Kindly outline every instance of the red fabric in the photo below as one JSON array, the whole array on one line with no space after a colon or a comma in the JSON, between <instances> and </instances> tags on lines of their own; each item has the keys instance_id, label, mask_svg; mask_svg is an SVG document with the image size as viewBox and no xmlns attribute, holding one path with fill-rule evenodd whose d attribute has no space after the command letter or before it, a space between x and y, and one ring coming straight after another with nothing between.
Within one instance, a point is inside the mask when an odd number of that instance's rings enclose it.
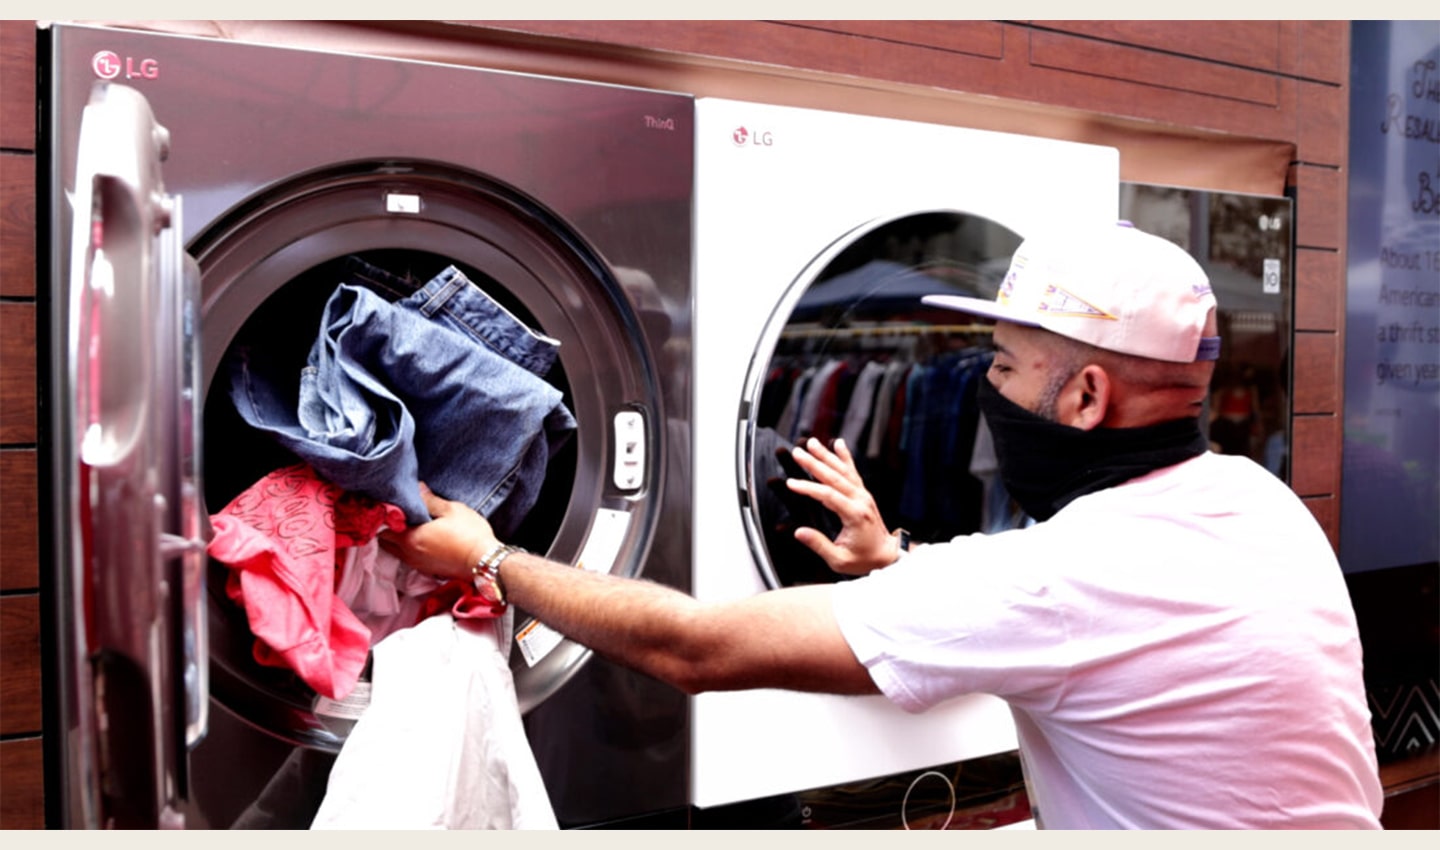
<instances>
[{"instance_id":1,"label":"red fabric","mask_svg":"<svg viewBox=\"0 0 1440 850\"><path fill-rule=\"evenodd\" d=\"M372 633L334 592L347 549L367 543L384 528L399 531L407 527L400 508L343 489L320 478L309 465L298 464L269 473L210 519L216 535L207 548L210 556L232 568L226 586L227 597L243 607L256 641L252 652L258 664L291 669L320 695L340 700L352 690L365 664ZM415 623L448 609L457 619L490 618L504 614L504 606L491 606L468 581L452 580L426 595Z\"/></svg>"},{"instance_id":2,"label":"red fabric","mask_svg":"<svg viewBox=\"0 0 1440 850\"><path fill-rule=\"evenodd\" d=\"M823 386L818 389L820 395L816 418L811 434L824 443L829 443L838 432L841 415L839 403L842 385L851 370L848 364L842 362L829 376Z\"/></svg>"},{"instance_id":3,"label":"red fabric","mask_svg":"<svg viewBox=\"0 0 1440 850\"><path fill-rule=\"evenodd\" d=\"M1222 391L1219 395L1218 406L1218 415L1241 419L1249 417L1253 413L1254 403L1250 389L1240 386L1231 386Z\"/></svg>"},{"instance_id":4,"label":"red fabric","mask_svg":"<svg viewBox=\"0 0 1440 850\"><path fill-rule=\"evenodd\" d=\"M504 605L495 606L481 596L470 581L454 579L447 582L425 596L417 622L447 610L457 619L481 619L497 617L503 615L505 609Z\"/></svg>"},{"instance_id":5,"label":"red fabric","mask_svg":"<svg viewBox=\"0 0 1440 850\"><path fill-rule=\"evenodd\" d=\"M346 548L365 543L383 529L404 530L404 514L398 507L348 492L319 478L308 465L298 464L267 475L211 518L216 533L208 548L210 556L232 568L226 587L228 597L244 606L256 642L253 655L260 664L290 668L319 694L339 700L351 691L366 661L371 633L334 593L337 560Z\"/></svg>"}]
</instances>

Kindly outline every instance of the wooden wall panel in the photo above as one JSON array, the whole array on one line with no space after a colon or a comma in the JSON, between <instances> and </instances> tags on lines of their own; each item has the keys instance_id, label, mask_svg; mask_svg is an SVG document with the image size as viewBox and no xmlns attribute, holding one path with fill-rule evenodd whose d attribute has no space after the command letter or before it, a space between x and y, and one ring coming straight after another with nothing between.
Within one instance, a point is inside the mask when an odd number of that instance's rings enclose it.
<instances>
[{"instance_id":1,"label":"wooden wall panel","mask_svg":"<svg viewBox=\"0 0 1440 850\"><path fill-rule=\"evenodd\" d=\"M1001 24L993 21L899 21L895 20L839 21L812 20L779 22L794 26L864 37L996 59L1003 57L1003 33Z\"/></svg>"},{"instance_id":2,"label":"wooden wall panel","mask_svg":"<svg viewBox=\"0 0 1440 850\"><path fill-rule=\"evenodd\" d=\"M35 295L36 184L35 179L35 157L29 154L2 152L0 156L0 296L31 297Z\"/></svg>"},{"instance_id":3,"label":"wooden wall panel","mask_svg":"<svg viewBox=\"0 0 1440 850\"><path fill-rule=\"evenodd\" d=\"M1344 174L1339 169L1301 165L1296 167L1297 247L1336 249L1344 248L1344 235L1346 231L1345 182Z\"/></svg>"},{"instance_id":4,"label":"wooden wall panel","mask_svg":"<svg viewBox=\"0 0 1440 850\"><path fill-rule=\"evenodd\" d=\"M0 741L0 803L0 830L32 830L44 828L43 786L43 753L42 740L36 736L28 738Z\"/></svg>"},{"instance_id":5,"label":"wooden wall panel","mask_svg":"<svg viewBox=\"0 0 1440 850\"><path fill-rule=\"evenodd\" d=\"M1280 23L1273 21L1215 21L1137 20L1115 21L1036 20L1028 22L1037 27L1061 31L1131 46L1149 48L1167 53L1204 59L1233 66L1274 71L1278 69L1280 58Z\"/></svg>"},{"instance_id":6,"label":"wooden wall panel","mask_svg":"<svg viewBox=\"0 0 1440 850\"><path fill-rule=\"evenodd\" d=\"M27 150L33 150L35 137L35 50L36 34L34 20L0 20L0 148Z\"/></svg>"},{"instance_id":7,"label":"wooden wall panel","mask_svg":"<svg viewBox=\"0 0 1440 850\"><path fill-rule=\"evenodd\" d=\"M1345 314L1345 272L1339 251L1301 248L1297 250L1296 264L1295 325L1297 330L1336 331L1342 327Z\"/></svg>"},{"instance_id":8,"label":"wooden wall panel","mask_svg":"<svg viewBox=\"0 0 1440 850\"><path fill-rule=\"evenodd\" d=\"M35 26L32 20L4 20L0 22L0 296L11 300L0 303L0 443L11 444L0 450L0 589L8 593L0 598L0 734L7 738L0 741L0 830L44 828L44 801L40 655L40 598L38 592L36 451L23 445L36 442L34 237L36 204L33 153L36 143Z\"/></svg>"},{"instance_id":9,"label":"wooden wall panel","mask_svg":"<svg viewBox=\"0 0 1440 850\"><path fill-rule=\"evenodd\" d=\"M1293 139L1295 123L1295 80L1247 68L1177 56L1161 50L1102 41L1011 22L1002 23L1003 55L994 59L933 45L983 43L985 37L974 35L974 21L934 21L932 33L922 45L894 42L892 22L854 21L844 34L797 23L769 21L466 21L455 23L478 29L477 39L504 33L564 37L605 49L607 45L624 45L625 49L662 51L674 55L751 63L751 73L842 75L864 88L895 84L1081 110L1094 116L1124 117L1159 122L1177 128L1200 128L1255 139ZM1274 24L1260 24L1264 49L1276 55ZM1209 24L1191 28L1191 37L1204 40ZM1041 61L1032 61L1032 42L1040 44ZM1065 69L1079 61L1085 73ZM1216 97L1212 86L1227 93Z\"/></svg>"},{"instance_id":10,"label":"wooden wall panel","mask_svg":"<svg viewBox=\"0 0 1440 850\"><path fill-rule=\"evenodd\" d=\"M1281 61L1279 71L1303 78L1340 86L1347 86L1349 78L1349 22L1344 20L1281 21Z\"/></svg>"},{"instance_id":11,"label":"wooden wall panel","mask_svg":"<svg viewBox=\"0 0 1440 850\"><path fill-rule=\"evenodd\" d=\"M1033 65L1142 84L1149 87L1182 91L1273 107L1279 103L1280 80L1274 75L1165 53L1042 31L1032 31L1030 38L1030 60Z\"/></svg>"},{"instance_id":12,"label":"wooden wall panel","mask_svg":"<svg viewBox=\"0 0 1440 850\"><path fill-rule=\"evenodd\" d=\"M1293 412L1297 415L1315 413L1335 413L1339 408L1339 384L1343 373L1342 355L1336 334L1327 332L1302 332L1296 333L1293 360L1294 381Z\"/></svg>"},{"instance_id":13,"label":"wooden wall panel","mask_svg":"<svg viewBox=\"0 0 1440 850\"><path fill-rule=\"evenodd\" d=\"M1339 499L1334 496L1303 497L1303 502L1321 526L1325 530L1332 549L1339 551Z\"/></svg>"},{"instance_id":14,"label":"wooden wall panel","mask_svg":"<svg viewBox=\"0 0 1440 850\"><path fill-rule=\"evenodd\" d=\"M1177 126L1209 129L1250 138L1287 139L1293 137L1296 81L1260 72L1051 32L1016 28L1013 40L1028 39L1030 61L1022 73L1009 77L1001 93L1018 99L1067 104L1097 113L1127 116ZM1017 48L1011 48L1012 35L1007 31L1007 56Z\"/></svg>"},{"instance_id":15,"label":"wooden wall panel","mask_svg":"<svg viewBox=\"0 0 1440 850\"><path fill-rule=\"evenodd\" d=\"M818 72L842 75L863 86L878 81L975 91L984 89L965 85L965 78L980 74L981 81L994 72L986 69L1004 55L1003 28L999 23L979 21L935 21L922 43L909 43L896 38L922 28L918 22L859 21L817 26L812 22L737 21L512 21L467 21L463 24L494 30L565 38L596 45L603 50L621 46L632 49L657 50L679 57L709 57L726 62L751 63L749 70L754 73Z\"/></svg>"},{"instance_id":16,"label":"wooden wall panel","mask_svg":"<svg viewBox=\"0 0 1440 850\"><path fill-rule=\"evenodd\" d=\"M33 302L0 302L0 409L0 443L36 443L36 309Z\"/></svg>"},{"instance_id":17,"label":"wooden wall panel","mask_svg":"<svg viewBox=\"0 0 1440 850\"><path fill-rule=\"evenodd\" d=\"M1291 487L1300 496L1331 496L1339 493L1339 482L1342 434L1340 417L1336 415L1298 415L1292 419L1292 455L1294 463L1291 478Z\"/></svg>"},{"instance_id":18,"label":"wooden wall panel","mask_svg":"<svg viewBox=\"0 0 1440 850\"><path fill-rule=\"evenodd\" d=\"M1001 57L1003 24L992 21L960 20L910 21L887 20L697 21L651 21L476 20L454 22L488 31L504 31L570 39L609 48L618 47L661 51L680 56L704 56L806 70L823 70L854 66L854 57L831 55L823 57L817 66L798 60L819 44L843 45L861 39L890 42L896 53L922 48L994 58ZM881 67L864 76L869 79L885 79L892 69Z\"/></svg>"},{"instance_id":19,"label":"wooden wall panel","mask_svg":"<svg viewBox=\"0 0 1440 850\"><path fill-rule=\"evenodd\" d=\"M1340 167L1347 165L1348 133L1337 133L1334 128L1348 124L1348 89L1333 85L1304 81L1297 81L1297 159L1306 164Z\"/></svg>"},{"instance_id":20,"label":"wooden wall panel","mask_svg":"<svg viewBox=\"0 0 1440 850\"><path fill-rule=\"evenodd\" d=\"M40 643L40 607L38 594L0 596L0 645L5 649L0 655L0 736L39 732L42 725Z\"/></svg>"},{"instance_id":21,"label":"wooden wall panel","mask_svg":"<svg viewBox=\"0 0 1440 850\"><path fill-rule=\"evenodd\" d=\"M1380 777L1386 793L1381 819L1383 829L1390 830L1440 829L1440 787L1436 781L1440 774L1440 750L1432 747L1419 750L1413 757L1380 765Z\"/></svg>"},{"instance_id":22,"label":"wooden wall panel","mask_svg":"<svg viewBox=\"0 0 1440 850\"><path fill-rule=\"evenodd\" d=\"M0 453L0 590L35 590L39 587L38 554L37 455L34 449L2 449Z\"/></svg>"}]
</instances>

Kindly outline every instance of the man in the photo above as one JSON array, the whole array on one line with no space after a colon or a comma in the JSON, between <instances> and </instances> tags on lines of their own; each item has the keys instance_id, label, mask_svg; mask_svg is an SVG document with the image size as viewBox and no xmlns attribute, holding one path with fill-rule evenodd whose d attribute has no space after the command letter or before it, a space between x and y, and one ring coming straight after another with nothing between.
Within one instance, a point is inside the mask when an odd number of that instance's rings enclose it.
<instances>
[{"instance_id":1,"label":"man","mask_svg":"<svg viewBox=\"0 0 1440 850\"><path fill-rule=\"evenodd\" d=\"M409 563L448 576L470 575L571 638L687 691L771 687L849 694L882 693L909 712L970 692L997 694L1012 706L1037 823L1047 827L1233 828L1377 828L1382 799L1361 673L1361 650L1345 583L1326 538L1305 507L1282 482L1246 458L1210 454L1199 421L1218 350L1214 298L1203 270L1179 247L1123 224L1026 239L1017 252L996 301L929 295L927 302L994 318L994 360L977 396L995 440L1002 481L1037 524L989 536L973 535L908 551L887 531L844 443L830 450L812 440L793 454L816 480L787 482L836 513L844 525L833 541L814 529L799 529L796 538L854 581L771 591L738 601L707 605L653 583L595 575L500 546L486 522L465 506L426 495L434 519L390 542Z\"/></svg>"}]
</instances>

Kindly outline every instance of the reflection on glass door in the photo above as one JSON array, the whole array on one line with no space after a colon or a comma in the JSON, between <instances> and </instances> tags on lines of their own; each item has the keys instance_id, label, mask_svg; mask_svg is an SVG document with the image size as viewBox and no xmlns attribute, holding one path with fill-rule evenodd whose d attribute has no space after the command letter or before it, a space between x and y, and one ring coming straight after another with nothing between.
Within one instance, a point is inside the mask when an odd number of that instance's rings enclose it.
<instances>
[{"instance_id":1,"label":"reflection on glass door","mask_svg":"<svg viewBox=\"0 0 1440 850\"><path fill-rule=\"evenodd\" d=\"M993 299L1021 237L995 221L955 212L928 212L893 219L862 228L820 258L792 286L769 323L747 382L745 467L749 505L747 529L768 583L776 586L844 580L792 537L802 524L835 534L839 521L812 501L790 495L783 478L801 474L788 460L788 448L813 436L828 444L843 437L889 528L904 527L919 541L943 540L961 534L1005 530L1026 521L998 481L989 435L974 400L975 385L988 367L991 324L920 303L925 294L955 293ZM1291 202L1288 198L1218 193L1153 185L1121 184L1121 217L1188 250L1205 269L1216 292L1223 345L1204 419L1213 451L1250 457L1286 481L1289 476L1293 239Z\"/></svg>"},{"instance_id":2,"label":"reflection on glass door","mask_svg":"<svg viewBox=\"0 0 1440 850\"><path fill-rule=\"evenodd\" d=\"M1222 350L1212 383L1212 393L1205 418L1213 452L1248 456L1288 482L1289 478L1293 252L1292 202L1288 198L1215 192L1123 182L1120 197L1120 216L1143 230L1167 238L1188 251L1206 271L1217 299Z\"/></svg>"},{"instance_id":3,"label":"reflection on glass door","mask_svg":"<svg viewBox=\"0 0 1440 850\"><path fill-rule=\"evenodd\" d=\"M799 525L838 533L838 519L808 498L794 497L784 485L784 477L803 474L789 462L789 448L813 436L828 445L843 437L889 528L904 527L919 541L948 539L959 534L1010 527L1021 517L995 479L993 455L974 400L975 385L989 366L991 325L920 303L925 294L952 293L993 299L1021 237L989 219L954 212L928 212L869 225L837 247L797 280L773 317L747 383L748 406L746 471L751 511L746 521L752 545L772 587L842 580L792 536Z\"/></svg>"}]
</instances>

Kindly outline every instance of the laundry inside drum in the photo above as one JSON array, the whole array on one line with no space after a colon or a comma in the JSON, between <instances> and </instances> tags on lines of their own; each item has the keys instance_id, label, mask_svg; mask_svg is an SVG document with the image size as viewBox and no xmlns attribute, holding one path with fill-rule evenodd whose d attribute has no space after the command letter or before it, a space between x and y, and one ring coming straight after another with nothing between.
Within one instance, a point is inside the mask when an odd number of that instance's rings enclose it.
<instances>
[{"instance_id":1,"label":"laundry inside drum","mask_svg":"<svg viewBox=\"0 0 1440 850\"><path fill-rule=\"evenodd\" d=\"M450 285L474 284L500 310L493 315L519 323L534 333L534 351L545 352L545 331L524 304L499 281L447 257L419 251L375 250L333 258L314 266L284 284L253 311L228 346L205 400L205 504L212 518L238 498L261 498L257 486L266 477L287 493L307 487L308 475L325 484L333 484L302 456L242 416L231 388L236 375L267 381L262 396L294 406L314 396L302 394L302 382L324 379L310 359L327 314L334 323L342 300L336 289L343 283L351 287L346 303L377 305L382 315L440 275ZM236 570L212 556L208 574L212 690L218 701L248 721L298 743L335 748L359 716L322 697L314 672L303 678L257 638L243 603L234 598L242 583ZM575 484L576 440L560 438L552 442L540 465L530 464L531 479L523 507L495 517L497 532L503 521L506 540L532 551L546 552L560 529ZM564 412L552 411L545 420L553 425L574 410L570 385L559 357L548 360L527 350L506 355L527 364L526 376L543 380L545 400L557 397ZM365 536L365 522L352 518L355 505L377 505L390 522L399 510L340 487L335 515L347 531ZM493 443L507 437L473 421L444 424L446 436L456 436L454 429L472 428L474 440ZM337 550L334 590L347 586L345 572L359 559L360 546ZM481 404L489 387L460 383L448 388ZM392 377L387 379L408 385L384 388L402 399L427 389ZM401 627L398 619L381 616L369 618L379 629ZM323 417L292 410L296 419L312 426ZM376 329L358 321L344 332L374 333ZM247 398L251 418L271 410ZM416 444L426 436L427 422L418 423ZM372 425L378 433L395 423L379 420ZM350 399L373 402L363 390ZM507 364L498 365L503 375L517 371ZM425 589L411 582L411 598ZM251 582L272 589L276 580ZM368 682L368 662L359 679Z\"/></svg>"}]
</instances>

